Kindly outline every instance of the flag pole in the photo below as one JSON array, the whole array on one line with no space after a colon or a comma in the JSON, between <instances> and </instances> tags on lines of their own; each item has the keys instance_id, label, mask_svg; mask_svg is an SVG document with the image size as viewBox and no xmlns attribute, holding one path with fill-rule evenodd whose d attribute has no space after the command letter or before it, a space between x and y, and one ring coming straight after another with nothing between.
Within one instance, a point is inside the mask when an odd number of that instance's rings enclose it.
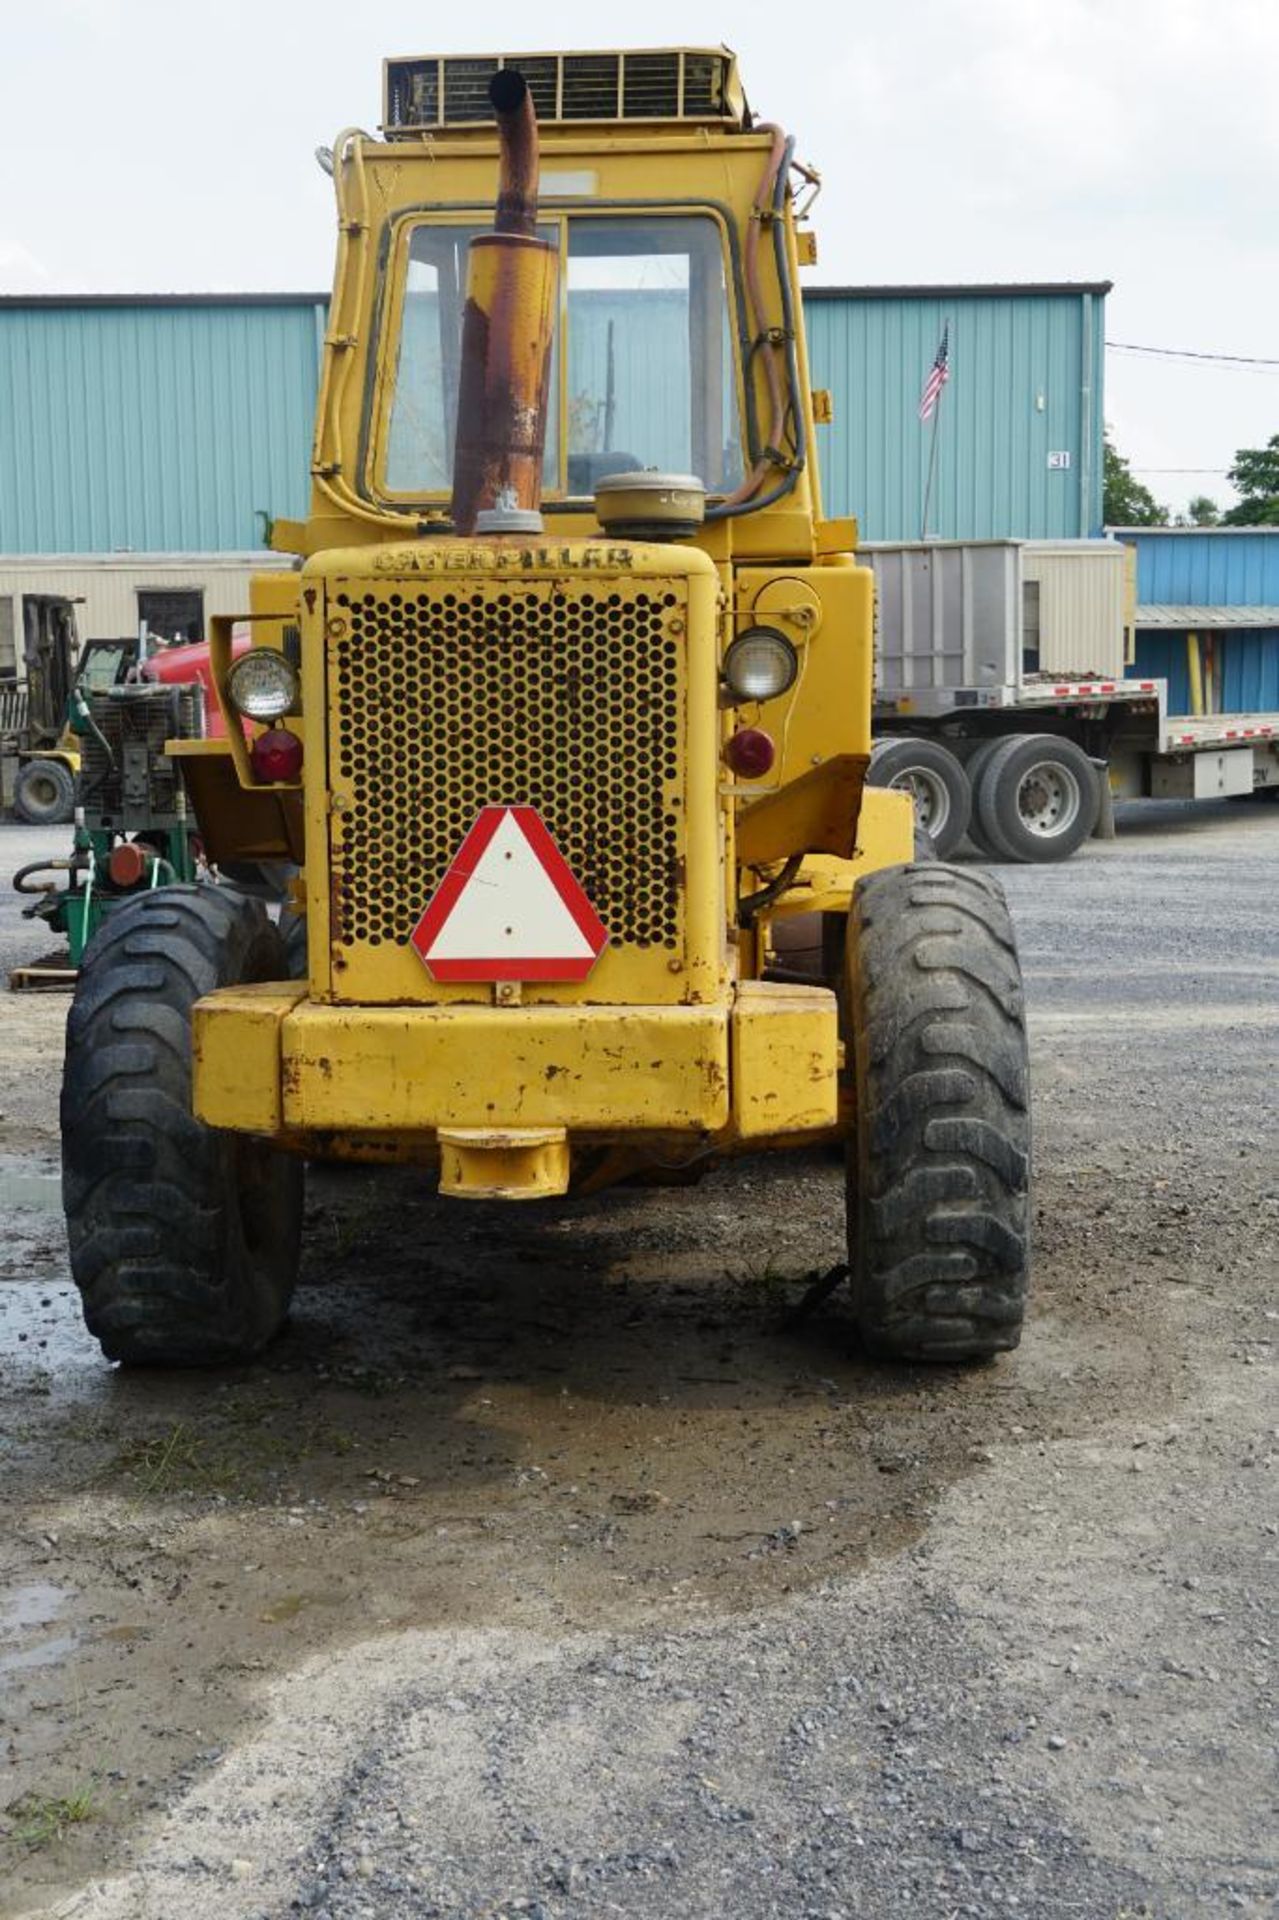
<instances>
[{"instance_id":1,"label":"flag pole","mask_svg":"<svg viewBox=\"0 0 1279 1920\"><path fill-rule=\"evenodd\" d=\"M934 482L942 395L939 391L933 413L929 462L922 514L921 541L927 541L929 514Z\"/></svg>"},{"instance_id":2,"label":"flag pole","mask_svg":"<svg viewBox=\"0 0 1279 1920\"><path fill-rule=\"evenodd\" d=\"M928 540L928 524L935 477L941 407L949 368L949 316L944 323L942 339L929 384L936 383L932 409L932 427L929 460L921 523L921 542Z\"/></svg>"}]
</instances>

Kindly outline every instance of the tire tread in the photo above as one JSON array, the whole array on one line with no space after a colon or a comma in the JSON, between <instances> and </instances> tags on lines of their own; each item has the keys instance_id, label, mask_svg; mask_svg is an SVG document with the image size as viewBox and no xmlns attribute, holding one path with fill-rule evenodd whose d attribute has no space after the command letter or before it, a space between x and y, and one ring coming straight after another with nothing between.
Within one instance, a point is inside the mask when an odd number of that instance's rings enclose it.
<instances>
[{"instance_id":1,"label":"tire tread","mask_svg":"<svg viewBox=\"0 0 1279 1920\"><path fill-rule=\"evenodd\" d=\"M849 1222L855 1308L864 1344L877 1353L908 1360L972 1361L1015 1347L1020 1337L1029 1267L1030 1123L1024 1003L1012 927L998 882L969 870L935 864L888 869L866 877L855 889L845 989L856 1061L857 1152L850 1165Z\"/></svg>"},{"instance_id":2,"label":"tire tread","mask_svg":"<svg viewBox=\"0 0 1279 1920\"><path fill-rule=\"evenodd\" d=\"M285 976L280 938L259 902L204 884L160 888L139 897L106 920L87 950L68 1020L62 1097L63 1195L72 1267L87 1324L109 1358L133 1364L189 1365L227 1362L249 1357L275 1333L287 1309L296 1268L301 1199L300 1168L262 1147L272 1236L267 1250L248 1251L240 1215L235 1141L203 1125L191 1111L191 1009L195 1000L218 986Z\"/></svg>"}]
</instances>

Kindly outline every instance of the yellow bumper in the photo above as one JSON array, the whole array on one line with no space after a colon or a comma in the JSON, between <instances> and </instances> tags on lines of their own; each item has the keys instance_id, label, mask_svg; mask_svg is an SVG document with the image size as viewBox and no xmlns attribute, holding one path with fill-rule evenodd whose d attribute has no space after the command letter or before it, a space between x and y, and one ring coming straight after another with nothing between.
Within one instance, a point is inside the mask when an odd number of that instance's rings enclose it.
<instances>
[{"instance_id":1,"label":"yellow bumper","mask_svg":"<svg viewBox=\"0 0 1279 1920\"><path fill-rule=\"evenodd\" d=\"M208 1125L269 1135L348 1134L414 1137L472 1129L558 1129L595 1136L690 1133L749 1138L826 1130L837 1118L837 1040L835 1000L825 989L748 982L729 1004L704 1007L448 1006L329 1006L307 1000L305 985L289 983L220 990L196 1003L193 1035L195 1111Z\"/></svg>"}]
</instances>

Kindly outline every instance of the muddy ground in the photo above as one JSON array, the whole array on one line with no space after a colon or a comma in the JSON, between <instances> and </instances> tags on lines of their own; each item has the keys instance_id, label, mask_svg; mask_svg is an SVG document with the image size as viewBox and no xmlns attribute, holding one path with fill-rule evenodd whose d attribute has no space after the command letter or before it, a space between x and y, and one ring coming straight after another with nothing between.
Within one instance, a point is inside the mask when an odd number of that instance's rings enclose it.
<instances>
[{"instance_id":1,"label":"muddy ground","mask_svg":"<svg viewBox=\"0 0 1279 1920\"><path fill-rule=\"evenodd\" d=\"M1004 871L1021 930L1032 1022L1038 1159L1036 1292L1022 1350L970 1375L863 1363L837 1310L787 1333L786 1312L840 1248L840 1175L820 1157L749 1164L688 1191L621 1194L527 1211L441 1205L416 1177L319 1173L310 1180L305 1271L292 1327L261 1365L211 1377L119 1375L80 1327L56 1205L56 1098L64 999L0 995L0 1510L0 1913L98 1920L457 1917L846 1916L1272 1914L1279 1895L1273 1731L1279 1405L1272 1368L1279 1309L1277 807L1123 808L1119 836L1055 870ZM0 950L9 964L49 945L5 905ZM3 871L47 846L34 830L0 829Z\"/></svg>"}]
</instances>

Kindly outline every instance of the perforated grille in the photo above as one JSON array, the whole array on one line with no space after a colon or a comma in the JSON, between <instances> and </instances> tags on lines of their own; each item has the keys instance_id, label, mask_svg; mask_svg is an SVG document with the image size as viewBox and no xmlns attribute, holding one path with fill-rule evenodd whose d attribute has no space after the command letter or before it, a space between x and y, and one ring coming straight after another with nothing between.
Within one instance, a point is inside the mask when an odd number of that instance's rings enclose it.
<instances>
[{"instance_id":1,"label":"perforated grille","mask_svg":"<svg viewBox=\"0 0 1279 1920\"><path fill-rule=\"evenodd\" d=\"M347 804L335 821L332 886L334 937L347 947L405 942L483 805L526 803L537 808L617 946L676 948L682 939L681 894L683 697L681 596L671 582L648 581L643 590L602 580L564 594L548 582L390 590L385 583L348 582L329 601L330 664L334 698L333 785Z\"/></svg>"},{"instance_id":2,"label":"perforated grille","mask_svg":"<svg viewBox=\"0 0 1279 1920\"><path fill-rule=\"evenodd\" d=\"M500 66L517 67L529 84L539 121L611 121L621 119L735 119L744 111L740 98L730 99L730 56L709 50L670 50L646 52L565 53L532 55L430 57L390 60L385 68L384 127L392 136L406 128L484 123L494 118L487 87Z\"/></svg>"}]
</instances>

